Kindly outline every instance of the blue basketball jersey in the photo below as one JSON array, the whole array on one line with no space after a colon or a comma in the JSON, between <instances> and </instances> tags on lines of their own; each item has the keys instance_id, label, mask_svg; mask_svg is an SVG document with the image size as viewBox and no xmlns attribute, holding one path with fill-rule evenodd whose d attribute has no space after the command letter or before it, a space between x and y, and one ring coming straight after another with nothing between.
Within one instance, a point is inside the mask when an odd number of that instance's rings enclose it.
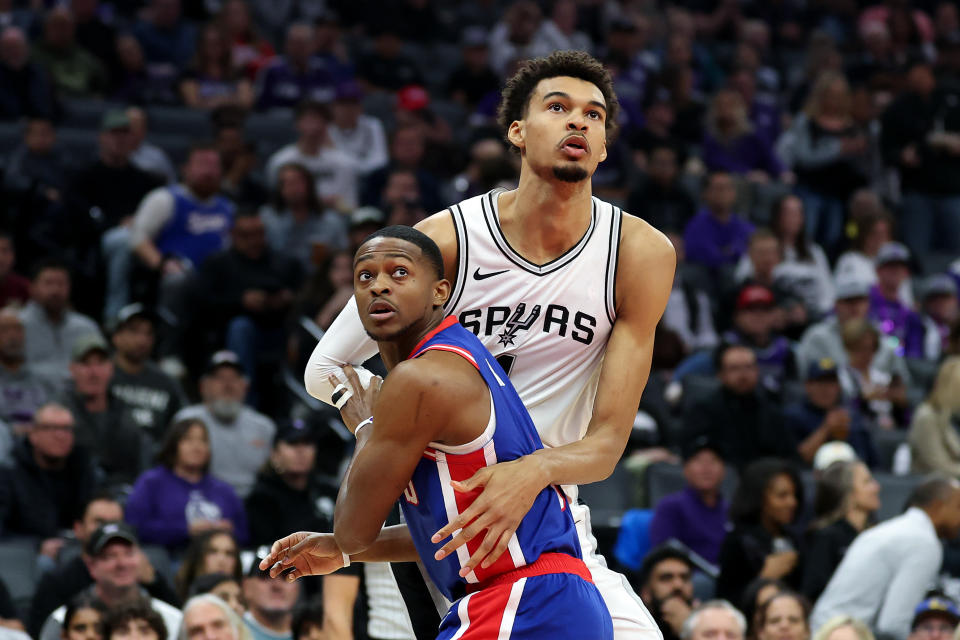
<instances>
[{"instance_id":1,"label":"blue basketball jersey","mask_svg":"<svg viewBox=\"0 0 960 640\"><path fill-rule=\"evenodd\" d=\"M190 261L198 269L205 258L212 253L224 249L228 243L230 231L233 225L234 205L224 197L216 196L204 204L197 200L181 184L168 187L174 198L174 211L173 216L162 230L156 240L156 245L162 254L172 254Z\"/></svg>"},{"instance_id":2,"label":"blue basketball jersey","mask_svg":"<svg viewBox=\"0 0 960 640\"><path fill-rule=\"evenodd\" d=\"M425 450L400 503L417 550L432 580L447 599L454 601L465 594L468 584L480 585L497 576L535 562L542 554L553 552L581 558L579 541L565 496L554 486L547 487L539 494L509 542L507 551L489 568L475 568L465 579L460 577L459 572L482 542L481 534L441 561L434 560L434 553L442 545L429 541L433 534L470 506L481 490L465 493L456 493L450 484L452 480L465 481L482 467L519 458L543 447L533 422L504 371L475 335L460 325L455 317L450 316L424 338L408 357L415 358L430 350L441 350L457 354L475 366L489 388L491 400L491 416L485 431L472 442L454 447L433 443Z\"/></svg>"}]
</instances>

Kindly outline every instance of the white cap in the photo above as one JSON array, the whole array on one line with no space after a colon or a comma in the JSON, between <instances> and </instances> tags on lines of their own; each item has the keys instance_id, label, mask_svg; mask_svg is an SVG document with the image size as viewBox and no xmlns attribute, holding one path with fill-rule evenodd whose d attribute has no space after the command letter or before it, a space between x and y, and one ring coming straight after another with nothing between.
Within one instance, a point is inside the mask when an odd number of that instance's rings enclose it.
<instances>
[{"instance_id":1,"label":"white cap","mask_svg":"<svg viewBox=\"0 0 960 640\"><path fill-rule=\"evenodd\" d=\"M813 460L813 467L814 471L823 471L835 462L841 461L845 462L854 461L858 459L857 455L851 445L842 441L833 441L823 444L817 451Z\"/></svg>"}]
</instances>

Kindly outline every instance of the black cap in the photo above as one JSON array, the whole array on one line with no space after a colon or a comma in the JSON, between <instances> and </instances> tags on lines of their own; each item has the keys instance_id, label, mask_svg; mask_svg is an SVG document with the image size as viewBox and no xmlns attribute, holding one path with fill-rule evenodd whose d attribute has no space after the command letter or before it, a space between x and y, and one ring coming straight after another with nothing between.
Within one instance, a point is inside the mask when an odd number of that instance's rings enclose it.
<instances>
[{"instance_id":1,"label":"black cap","mask_svg":"<svg viewBox=\"0 0 960 640\"><path fill-rule=\"evenodd\" d=\"M87 554L91 556L98 556L110 542L114 540L121 540L133 545L139 545L135 532L131 526L123 522L111 522L102 525L95 530L87 542L86 549Z\"/></svg>"},{"instance_id":2,"label":"black cap","mask_svg":"<svg viewBox=\"0 0 960 640\"><path fill-rule=\"evenodd\" d=\"M274 446L279 442L284 442L289 444L304 443L311 443L315 444L317 439L315 430L309 422L299 418L278 423L273 442Z\"/></svg>"},{"instance_id":3,"label":"black cap","mask_svg":"<svg viewBox=\"0 0 960 640\"><path fill-rule=\"evenodd\" d=\"M682 457L685 462L703 450L708 449L712 451L723 460L724 456L723 449L719 442L706 435L701 435L683 444L682 449Z\"/></svg>"},{"instance_id":4,"label":"black cap","mask_svg":"<svg viewBox=\"0 0 960 640\"><path fill-rule=\"evenodd\" d=\"M118 312L115 324L115 331L120 329L133 320L137 318L142 318L147 320L154 324L157 319L156 313L141 303L133 303L125 306Z\"/></svg>"},{"instance_id":5,"label":"black cap","mask_svg":"<svg viewBox=\"0 0 960 640\"><path fill-rule=\"evenodd\" d=\"M234 352L227 350L222 350L213 354L203 374L208 375L225 366L233 368L241 374L246 374L239 361L238 357Z\"/></svg>"}]
</instances>

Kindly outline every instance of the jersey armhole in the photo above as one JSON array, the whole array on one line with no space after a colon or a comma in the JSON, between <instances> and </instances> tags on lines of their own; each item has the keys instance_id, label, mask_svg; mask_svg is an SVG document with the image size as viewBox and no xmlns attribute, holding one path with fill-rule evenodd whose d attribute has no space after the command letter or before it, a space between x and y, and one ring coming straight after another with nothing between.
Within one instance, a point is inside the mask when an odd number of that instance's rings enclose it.
<instances>
[{"instance_id":1,"label":"jersey armhole","mask_svg":"<svg viewBox=\"0 0 960 640\"><path fill-rule=\"evenodd\" d=\"M605 278L605 295L607 316L612 326L615 322L616 316L616 278L618 269L620 241L622 230L622 212L618 207L611 205L612 214L610 225L608 255Z\"/></svg>"},{"instance_id":2,"label":"jersey armhole","mask_svg":"<svg viewBox=\"0 0 960 640\"><path fill-rule=\"evenodd\" d=\"M487 390L490 403L490 415L486 426L484 430L478 437L471 441L460 445L445 445L433 442L428 443L428 447L445 453L451 455L462 455L476 452L482 449L493 439L496 429L496 409L493 398L492 392L488 386Z\"/></svg>"},{"instance_id":3,"label":"jersey armhole","mask_svg":"<svg viewBox=\"0 0 960 640\"><path fill-rule=\"evenodd\" d=\"M452 292L444 306L445 311L452 313L456 308L463 293L467 276L468 262L469 256L466 229L462 211L458 203L448 208L453 221L457 245L457 260L456 281Z\"/></svg>"}]
</instances>

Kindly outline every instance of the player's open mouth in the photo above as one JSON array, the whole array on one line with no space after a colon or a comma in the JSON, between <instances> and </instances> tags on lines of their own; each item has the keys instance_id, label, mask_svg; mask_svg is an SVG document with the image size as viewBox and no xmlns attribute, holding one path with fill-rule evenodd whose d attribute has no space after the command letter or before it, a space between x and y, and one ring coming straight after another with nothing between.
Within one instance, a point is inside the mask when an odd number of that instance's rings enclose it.
<instances>
[{"instance_id":1,"label":"player's open mouth","mask_svg":"<svg viewBox=\"0 0 960 640\"><path fill-rule=\"evenodd\" d=\"M397 310L391 305L385 301L381 300L374 300L368 307L368 315L377 320L387 320L393 317Z\"/></svg>"},{"instance_id":2,"label":"player's open mouth","mask_svg":"<svg viewBox=\"0 0 960 640\"><path fill-rule=\"evenodd\" d=\"M560 150L569 157L578 159L587 154L589 150L589 146L585 138L579 135L572 135L561 141Z\"/></svg>"}]
</instances>

